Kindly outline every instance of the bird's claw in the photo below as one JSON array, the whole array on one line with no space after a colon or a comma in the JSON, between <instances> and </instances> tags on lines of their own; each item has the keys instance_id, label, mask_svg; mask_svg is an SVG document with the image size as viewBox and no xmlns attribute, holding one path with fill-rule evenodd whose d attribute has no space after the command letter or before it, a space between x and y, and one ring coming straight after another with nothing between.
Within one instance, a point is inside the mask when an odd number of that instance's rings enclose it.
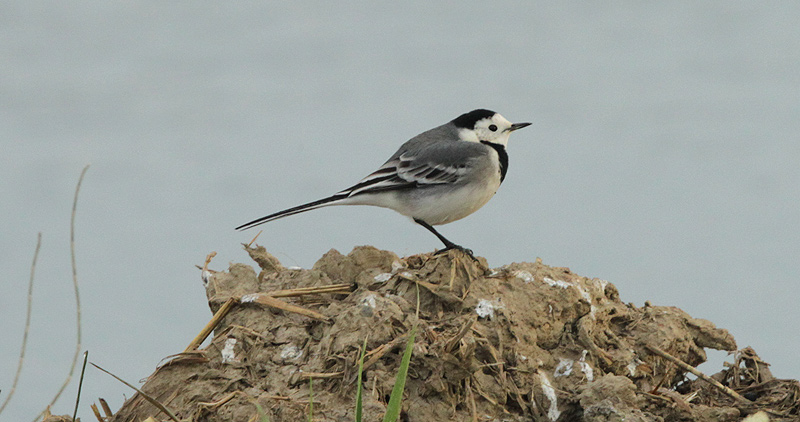
<instances>
[{"instance_id":1,"label":"bird's claw","mask_svg":"<svg viewBox=\"0 0 800 422\"><path fill-rule=\"evenodd\" d=\"M459 245L454 244L450 244L444 248L435 252L434 255L439 255L446 252L450 250L457 250L463 253L476 262L479 262L477 258L474 255L472 250Z\"/></svg>"}]
</instances>

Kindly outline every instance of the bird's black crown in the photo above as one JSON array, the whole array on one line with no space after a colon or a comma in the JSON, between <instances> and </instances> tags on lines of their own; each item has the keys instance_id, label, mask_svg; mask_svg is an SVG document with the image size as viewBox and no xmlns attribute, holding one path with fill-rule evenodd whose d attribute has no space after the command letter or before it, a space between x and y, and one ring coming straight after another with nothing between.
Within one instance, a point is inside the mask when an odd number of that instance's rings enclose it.
<instances>
[{"instance_id":1,"label":"bird's black crown","mask_svg":"<svg viewBox=\"0 0 800 422\"><path fill-rule=\"evenodd\" d=\"M496 114L494 111L483 109L477 109L464 114L451 121L457 128L473 129L476 123L481 120L486 118L490 118Z\"/></svg>"}]
</instances>

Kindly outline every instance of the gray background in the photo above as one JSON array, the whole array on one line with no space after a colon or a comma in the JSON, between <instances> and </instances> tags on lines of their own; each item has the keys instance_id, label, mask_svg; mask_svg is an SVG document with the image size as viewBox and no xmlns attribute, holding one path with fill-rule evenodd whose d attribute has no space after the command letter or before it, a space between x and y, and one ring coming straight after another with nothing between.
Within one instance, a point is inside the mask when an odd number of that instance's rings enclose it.
<instances>
[{"instance_id":1,"label":"gray background","mask_svg":"<svg viewBox=\"0 0 800 422\"><path fill-rule=\"evenodd\" d=\"M13 1L0 3L0 200L1 319L0 401L9 390L22 337L27 280L37 231L43 232L27 361L16 397L1 419L30 420L50 399L65 376L74 346L74 312L69 259L69 216L74 187L82 166L91 163L80 197L77 224L77 261L83 301L84 343L93 361L134 383L150 374L162 357L182 351L210 317L196 265L212 250L220 253L210 267L222 271L230 261L249 262L238 243L249 241L257 231L237 233L232 227L265 214L330 194L372 172L406 139L474 108L492 108L511 120L535 123L511 137L509 176L495 198L475 215L441 228L443 234L487 257L492 267L542 257L545 263L614 282L624 301L676 306L732 331L741 348L751 344L779 377L800 378L798 320L800 141L800 2L617 2L613 5L555 2L250 3L146 2L59 2ZM371 244L406 256L440 247L435 237L391 211L367 207L333 207L268 224L259 240L286 265L309 267L331 247L346 253L356 245ZM131 391L98 370L88 369L80 417L92 419L88 404L104 396L116 410ZM71 413L77 383L73 381L54 412ZM725 353L715 352L703 371L720 371Z\"/></svg>"}]
</instances>

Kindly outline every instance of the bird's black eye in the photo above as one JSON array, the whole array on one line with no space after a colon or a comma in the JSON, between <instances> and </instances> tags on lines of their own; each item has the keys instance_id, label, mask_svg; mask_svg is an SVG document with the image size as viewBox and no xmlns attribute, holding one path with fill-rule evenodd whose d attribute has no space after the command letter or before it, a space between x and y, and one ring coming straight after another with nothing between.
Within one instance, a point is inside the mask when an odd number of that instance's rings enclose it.
<instances>
[{"instance_id":1,"label":"bird's black eye","mask_svg":"<svg viewBox=\"0 0 800 422\"><path fill-rule=\"evenodd\" d=\"M487 128L493 132L497 131L498 127L496 125L492 124Z\"/></svg>"}]
</instances>

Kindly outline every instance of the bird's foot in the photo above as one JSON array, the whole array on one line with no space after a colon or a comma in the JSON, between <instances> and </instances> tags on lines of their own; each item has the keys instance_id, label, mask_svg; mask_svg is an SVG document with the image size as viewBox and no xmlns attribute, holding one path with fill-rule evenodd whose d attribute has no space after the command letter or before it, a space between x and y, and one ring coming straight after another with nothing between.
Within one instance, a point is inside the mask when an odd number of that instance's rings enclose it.
<instances>
[{"instance_id":1,"label":"bird's foot","mask_svg":"<svg viewBox=\"0 0 800 422\"><path fill-rule=\"evenodd\" d=\"M446 247L442 249L435 252L434 255L439 255L448 251L453 250L457 250L463 253L473 260L473 261L478 262L478 260L473 254L472 250L456 244L450 244L446 245Z\"/></svg>"}]
</instances>

